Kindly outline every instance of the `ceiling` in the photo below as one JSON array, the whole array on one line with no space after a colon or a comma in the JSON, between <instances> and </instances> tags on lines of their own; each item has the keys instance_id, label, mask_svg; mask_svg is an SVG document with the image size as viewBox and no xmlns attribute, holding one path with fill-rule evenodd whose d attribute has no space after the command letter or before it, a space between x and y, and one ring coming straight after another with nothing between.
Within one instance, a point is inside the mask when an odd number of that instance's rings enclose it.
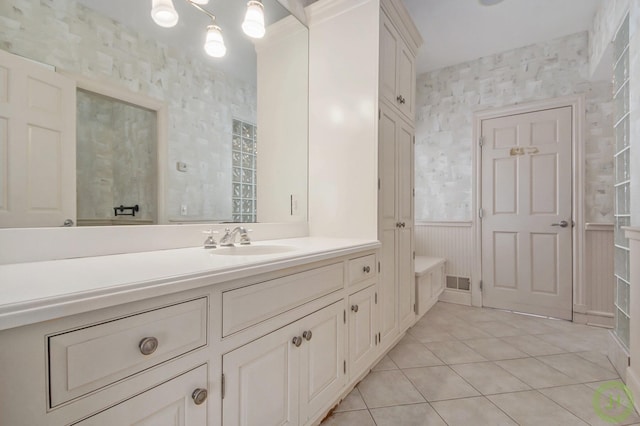
<instances>
[{"instance_id":1,"label":"ceiling","mask_svg":"<svg viewBox=\"0 0 640 426\"><path fill-rule=\"evenodd\" d=\"M590 28L598 5L604 0L507 0L492 6L483 6L476 0L403 0L424 40L417 58L417 74L465 62L482 57L584 31Z\"/></svg>"}]
</instances>

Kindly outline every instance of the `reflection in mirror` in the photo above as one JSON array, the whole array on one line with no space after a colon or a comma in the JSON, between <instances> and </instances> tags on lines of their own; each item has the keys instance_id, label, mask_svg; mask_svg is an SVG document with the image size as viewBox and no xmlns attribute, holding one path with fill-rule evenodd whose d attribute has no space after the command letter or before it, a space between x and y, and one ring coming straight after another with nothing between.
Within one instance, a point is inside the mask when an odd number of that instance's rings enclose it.
<instances>
[{"instance_id":1,"label":"reflection in mirror","mask_svg":"<svg viewBox=\"0 0 640 426\"><path fill-rule=\"evenodd\" d=\"M76 143L77 225L132 224L154 223L156 219L156 167L157 157L156 112L105 96L84 90L78 88L76 97L77 109Z\"/></svg>"},{"instance_id":2,"label":"reflection in mirror","mask_svg":"<svg viewBox=\"0 0 640 426\"><path fill-rule=\"evenodd\" d=\"M167 123L164 130L165 147L143 145L164 135L153 135L153 124L144 129L123 123L106 124L99 105L89 105L87 92L73 90L79 106L87 105L88 111L78 111L74 157L79 160L70 184L60 186L73 189L78 196L72 219L82 224L122 224L133 220L114 216L114 207L140 205L135 219L155 224L223 221L298 222L307 219L307 187L308 31L275 0L263 0L267 32L263 40L253 41L242 33L241 25L246 7L245 1L210 1L207 8L214 12L224 35L227 52L224 58L210 58L203 50L204 37L211 18L193 9L185 0L174 0L180 21L174 28L159 28L150 17L151 2L124 0L62 0L53 2L37 0L3 0L0 4L0 49L54 67L58 76L66 76L75 83L76 77L160 101L166 109ZM253 128L254 159L234 148L234 122ZM52 221L29 221L29 226L60 226L63 221L59 218ZM93 134L98 143L86 152L84 136ZM23 222L11 223L0 214L0 227L27 226ZM98 172L113 172L113 188L107 189L108 177L99 176ZM0 176L7 170L11 158L0 158ZM113 159L104 158L106 146L113 147ZM234 170L234 153L238 153L241 170ZM119 149L127 146L133 149L126 154ZM144 173L141 169L143 164L151 165ZM148 175L158 176L155 181L147 180ZM101 136L114 137L109 143ZM159 162L149 164L154 155Z\"/></svg>"}]
</instances>

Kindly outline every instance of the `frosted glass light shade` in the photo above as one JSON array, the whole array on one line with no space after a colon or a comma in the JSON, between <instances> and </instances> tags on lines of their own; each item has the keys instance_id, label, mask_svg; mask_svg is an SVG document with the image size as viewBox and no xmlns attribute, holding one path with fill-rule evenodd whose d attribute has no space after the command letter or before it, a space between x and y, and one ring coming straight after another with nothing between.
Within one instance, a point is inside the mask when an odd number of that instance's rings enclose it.
<instances>
[{"instance_id":1,"label":"frosted glass light shade","mask_svg":"<svg viewBox=\"0 0 640 426\"><path fill-rule=\"evenodd\" d=\"M178 21L179 16L171 0L152 0L151 16L155 23L160 26L168 28L176 25Z\"/></svg>"},{"instance_id":2,"label":"frosted glass light shade","mask_svg":"<svg viewBox=\"0 0 640 426\"><path fill-rule=\"evenodd\" d=\"M261 38L265 35L264 12L263 6L260 1L252 0L247 3L247 9L244 21L242 25L242 28L245 34L253 38Z\"/></svg>"},{"instance_id":3,"label":"frosted glass light shade","mask_svg":"<svg viewBox=\"0 0 640 426\"><path fill-rule=\"evenodd\" d=\"M192 1L194 3L201 5L207 5L209 2L209 0L189 0Z\"/></svg>"},{"instance_id":4,"label":"frosted glass light shade","mask_svg":"<svg viewBox=\"0 0 640 426\"><path fill-rule=\"evenodd\" d=\"M204 48L207 54L213 57L223 57L226 53L226 47L223 38L221 29L216 25L209 25L207 29L207 34L205 43Z\"/></svg>"}]
</instances>

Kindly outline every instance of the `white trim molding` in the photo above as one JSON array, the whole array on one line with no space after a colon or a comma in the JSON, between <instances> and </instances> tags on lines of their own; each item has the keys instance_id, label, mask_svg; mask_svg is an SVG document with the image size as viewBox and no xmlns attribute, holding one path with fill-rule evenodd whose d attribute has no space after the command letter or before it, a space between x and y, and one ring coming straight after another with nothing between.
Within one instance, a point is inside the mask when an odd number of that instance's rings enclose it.
<instances>
[{"instance_id":1,"label":"white trim molding","mask_svg":"<svg viewBox=\"0 0 640 426\"><path fill-rule=\"evenodd\" d=\"M585 231L596 231L613 232L614 230L615 225L612 223L586 223L585 226Z\"/></svg>"},{"instance_id":2,"label":"white trim molding","mask_svg":"<svg viewBox=\"0 0 640 426\"><path fill-rule=\"evenodd\" d=\"M472 227L474 223L470 222L457 222L451 221L453 222L416 222L414 226L440 227Z\"/></svg>"},{"instance_id":3,"label":"white trim molding","mask_svg":"<svg viewBox=\"0 0 640 426\"><path fill-rule=\"evenodd\" d=\"M575 224L573 231L573 306L586 306L586 300L584 280L584 234L585 230L584 211L584 152L583 154L585 100L583 95L570 96L518 104L476 112L473 119L472 152L473 156L472 171L472 203L475 256L474 260L473 281L471 287L472 306L482 306L482 294L480 288L480 282L482 278L481 251L481 223L477 215L481 193L481 158L478 141L481 135L481 125L483 120L509 115L526 113L568 106L572 108L572 164L573 168L572 197L572 218Z\"/></svg>"}]
</instances>

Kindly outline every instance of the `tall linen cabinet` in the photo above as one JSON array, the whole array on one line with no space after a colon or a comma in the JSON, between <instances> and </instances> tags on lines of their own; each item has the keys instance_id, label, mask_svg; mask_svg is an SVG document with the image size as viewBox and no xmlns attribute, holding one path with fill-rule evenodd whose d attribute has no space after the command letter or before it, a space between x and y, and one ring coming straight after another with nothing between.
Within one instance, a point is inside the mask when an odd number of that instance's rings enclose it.
<instances>
[{"instance_id":1,"label":"tall linen cabinet","mask_svg":"<svg viewBox=\"0 0 640 426\"><path fill-rule=\"evenodd\" d=\"M310 32L310 88L309 213L310 235L315 236L374 238L382 242L379 259L378 340L380 354L395 343L415 320L414 249L414 138L416 75L415 58L422 39L401 0L321 0L307 8Z\"/></svg>"}]
</instances>

